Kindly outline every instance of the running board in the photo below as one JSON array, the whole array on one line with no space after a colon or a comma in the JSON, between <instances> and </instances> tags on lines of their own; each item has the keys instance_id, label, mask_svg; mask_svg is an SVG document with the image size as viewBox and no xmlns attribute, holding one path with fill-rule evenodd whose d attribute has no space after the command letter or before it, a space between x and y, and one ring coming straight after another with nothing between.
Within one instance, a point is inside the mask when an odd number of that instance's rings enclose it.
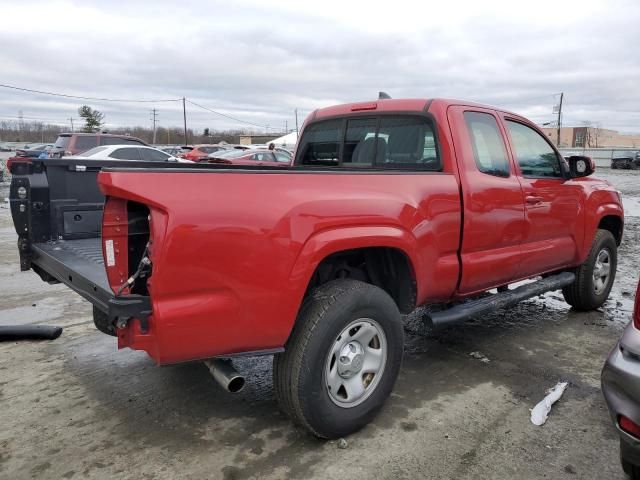
<instances>
[{"instance_id":1,"label":"running board","mask_svg":"<svg viewBox=\"0 0 640 480\"><path fill-rule=\"evenodd\" d=\"M459 323L473 317L494 312L495 310L512 306L522 301L550 291L557 290L569 285L575 281L575 274L570 272L564 272L543 278L538 281L520 286L516 288L456 305L446 310L425 314L425 321L430 323L435 328L441 328Z\"/></svg>"}]
</instances>

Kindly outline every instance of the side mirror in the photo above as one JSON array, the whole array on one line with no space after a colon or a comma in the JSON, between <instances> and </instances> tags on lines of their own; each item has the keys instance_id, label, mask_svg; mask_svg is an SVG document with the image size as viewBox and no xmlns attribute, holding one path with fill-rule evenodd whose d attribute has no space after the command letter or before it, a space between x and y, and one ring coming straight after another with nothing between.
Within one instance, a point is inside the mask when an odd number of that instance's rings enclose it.
<instances>
[{"instance_id":1,"label":"side mirror","mask_svg":"<svg viewBox=\"0 0 640 480\"><path fill-rule=\"evenodd\" d=\"M575 178L584 177L588 176L594 173L596 167L594 162L592 158L585 156L569 156L565 157L569 165L570 173L571 178Z\"/></svg>"}]
</instances>

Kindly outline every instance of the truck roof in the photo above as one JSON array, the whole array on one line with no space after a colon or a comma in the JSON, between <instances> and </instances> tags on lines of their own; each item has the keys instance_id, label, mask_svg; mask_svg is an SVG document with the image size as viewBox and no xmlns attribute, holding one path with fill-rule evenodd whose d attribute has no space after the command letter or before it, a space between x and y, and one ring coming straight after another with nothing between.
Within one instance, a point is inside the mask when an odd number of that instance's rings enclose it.
<instances>
[{"instance_id":1,"label":"truck roof","mask_svg":"<svg viewBox=\"0 0 640 480\"><path fill-rule=\"evenodd\" d=\"M410 112L421 112L426 111L433 106L437 106L445 109L450 105L462 105L496 110L522 118L520 115L492 106L464 100L440 98L434 98L430 99L380 99L362 102L349 103L322 108L316 110L311 114L310 121L318 120L318 119L369 111L374 112L397 112L401 111Z\"/></svg>"}]
</instances>

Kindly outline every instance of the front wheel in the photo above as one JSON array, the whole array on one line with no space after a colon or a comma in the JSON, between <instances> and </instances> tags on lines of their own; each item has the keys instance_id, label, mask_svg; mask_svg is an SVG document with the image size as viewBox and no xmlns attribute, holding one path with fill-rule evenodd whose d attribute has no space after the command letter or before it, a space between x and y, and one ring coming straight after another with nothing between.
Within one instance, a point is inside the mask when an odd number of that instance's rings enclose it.
<instances>
[{"instance_id":1,"label":"front wheel","mask_svg":"<svg viewBox=\"0 0 640 480\"><path fill-rule=\"evenodd\" d=\"M607 300L615 278L617 266L617 245L612 233L606 230L599 229L596 233L590 252L585 262L575 270L576 278L575 282L562 290L565 301L578 310L585 311L597 309Z\"/></svg>"},{"instance_id":2,"label":"front wheel","mask_svg":"<svg viewBox=\"0 0 640 480\"><path fill-rule=\"evenodd\" d=\"M401 365L403 350L403 330L399 311L392 298L383 290L375 286L356 280L343 279L330 282L317 288L304 302L285 351L274 356L274 389L281 409L295 421L320 438L338 438L358 430L370 422L383 405L393 388Z\"/></svg>"}]
</instances>

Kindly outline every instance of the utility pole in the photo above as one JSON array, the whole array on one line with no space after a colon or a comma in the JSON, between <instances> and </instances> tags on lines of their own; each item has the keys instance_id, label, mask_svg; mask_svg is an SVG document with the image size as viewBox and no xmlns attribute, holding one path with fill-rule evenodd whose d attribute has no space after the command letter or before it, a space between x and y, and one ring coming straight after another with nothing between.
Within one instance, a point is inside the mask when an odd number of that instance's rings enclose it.
<instances>
[{"instance_id":1,"label":"utility pole","mask_svg":"<svg viewBox=\"0 0 640 480\"><path fill-rule=\"evenodd\" d=\"M156 129L157 119L158 113L157 115L157 111L155 108L151 110L151 119L153 123L153 139L152 144L156 144Z\"/></svg>"},{"instance_id":2,"label":"utility pole","mask_svg":"<svg viewBox=\"0 0 640 480\"><path fill-rule=\"evenodd\" d=\"M295 112L295 116L296 130L296 134L298 134L298 111L296 107Z\"/></svg>"},{"instance_id":3,"label":"utility pole","mask_svg":"<svg viewBox=\"0 0 640 480\"><path fill-rule=\"evenodd\" d=\"M70 120L71 128L72 133L74 133L73 117L70 117L69 120Z\"/></svg>"},{"instance_id":4,"label":"utility pole","mask_svg":"<svg viewBox=\"0 0 640 480\"><path fill-rule=\"evenodd\" d=\"M187 130L186 110L186 100L184 96L182 100L183 105L183 109L184 127L184 131L185 145L188 145Z\"/></svg>"},{"instance_id":5,"label":"utility pole","mask_svg":"<svg viewBox=\"0 0 640 480\"><path fill-rule=\"evenodd\" d=\"M560 148L561 125L562 104L563 102L563 92L560 93L560 98L558 111L557 130L557 148Z\"/></svg>"},{"instance_id":6,"label":"utility pole","mask_svg":"<svg viewBox=\"0 0 640 480\"><path fill-rule=\"evenodd\" d=\"M285 136L288 132L288 120L285 120Z\"/></svg>"}]
</instances>

